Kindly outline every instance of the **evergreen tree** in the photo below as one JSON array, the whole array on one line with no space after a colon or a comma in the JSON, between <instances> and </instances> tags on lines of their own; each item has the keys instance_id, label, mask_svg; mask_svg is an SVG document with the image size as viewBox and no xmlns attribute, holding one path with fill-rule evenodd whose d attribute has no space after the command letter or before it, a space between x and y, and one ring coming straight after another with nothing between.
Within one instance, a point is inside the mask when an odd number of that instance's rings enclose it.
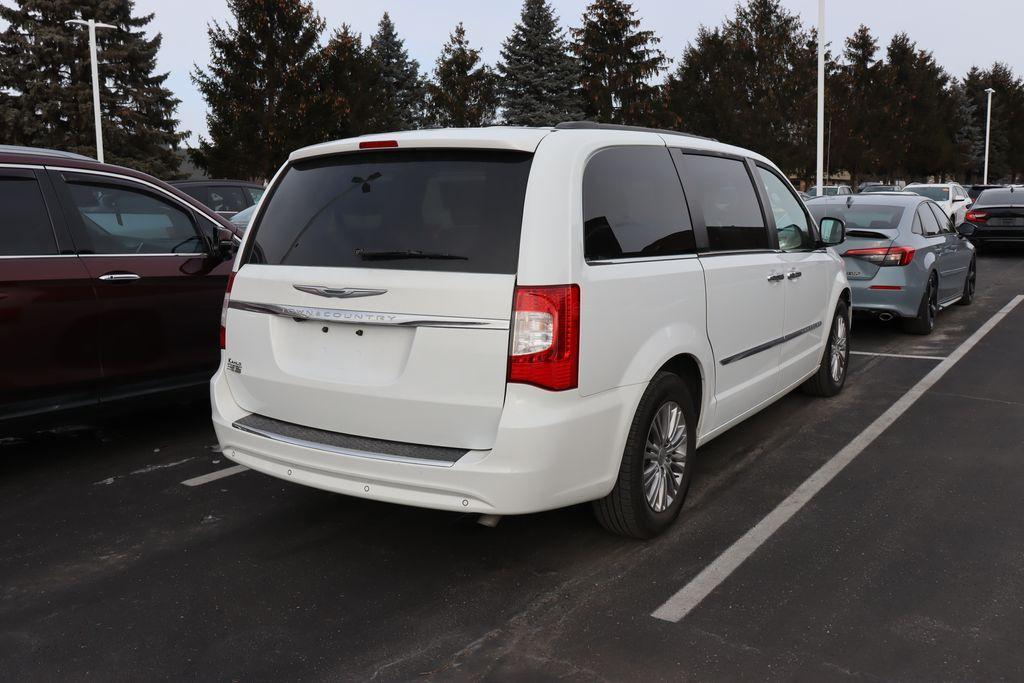
<instances>
[{"instance_id":1,"label":"evergreen tree","mask_svg":"<svg viewBox=\"0 0 1024 683\"><path fill-rule=\"evenodd\" d=\"M789 171L803 176L814 164L816 49L815 36L804 29L796 16L785 10L777 0L752 0L746 4L737 6L735 16L716 29L701 28L694 43L687 47L677 69L665 83L667 108L677 124L687 130L758 150Z\"/></svg>"},{"instance_id":2,"label":"evergreen tree","mask_svg":"<svg viewBox=\"0 0 1024 683\"><path fill-rule=\"evenodd\" d=\"M378 30L371 38L369 49L378 75L376 83L373 87L378 100L367 127L372 132L404 130L417 127L423 120L424 83L419 71L419 62L409 57L389 15L385 12L378 25Z\"/></svg>"},{"instance_id":3,"label":"evergreen tree","mask_svg":"<svg viewBox=\"0 0 1024 683\"><path fill-rule=\"evenodd\" d=\"M955 82L950 90L955 107L955 116L952 126L958 153L957 174L960 179L967 181L977 178L981 182L984 153L984 131L978 120L978 109L962 82Z\"/></svg>"},{"instance_id":4,"label":"evergreen tree","mask_svg":"<svg viewBox=\"0 0 1024 683\"><path fill-rule=\"evenodd\" d=\"M669 61L657 47L661 40L651 31L639 29L641 22L630 4L621 0L595 0L584 11L581 27L571 29L574 41L572 47L578 59L584 111L586 115L602 122L642 125L654 124L660 119L660 89L648 83L668 66Z\"/></svg>"},{"instance_id":5,"label":"evergreen tree","mask_svg":"<svg viewBox=\"0 0 1024 683\"><path fill-rule=\"evenodd\" d=\"M317 84L324 72L320 38L325 25L310 3L305 1L283 2L276 0L227 0L235 23L224 25L214 21L208 28L212 61L206 69L195 68L192 77L207 103L209 139L200 139L198 149L191 151L194 162L213 176L264 179L271 177L293 149L324 140L324 118L330 109Z\"/></svg>"},{"instance_id":6,"label":"evergreen tree","mask_svg":"<svg viewBox=\"0 0 1024 683\"><path fill-rule=\"evenodd\" d=\"M347 24L343 24L332 36L323 50L323 71L316 84L323 99L318 108L325 115L319 129L324 137L333 139L357 136L375 130L372 122L379 112L381 103L378 92L380 72L378 66L369 50L363 48L361 36L353 32Z\"/></svg>"},{"instance_id":7,"label":"evergreen tree","mask_svg":"<svg viewBox=\"0 0 1024 683\"><path fill-rule=\"evenodd\" d=\"M931 53L919 49L906 33L897 33L888 46L883 80L886 96L884 101L885 125L875 138L886 151L884 159L891 176L922 179L951 170L956 166L957 151L949 130L949 123L953 118L953 104L948 90L949 76L935 61Z\"/></svg>"},{"instance_id":8,"label":"evergreen tree","mask_svg":"<svg viewBox=\"0 0 1024 683\"><path fill-rule=\"evenodd\" d=\"M884 112L886 96L882 81L884 64L876 58L880 47L867 26L862 25L846 40L843 54L844 62L839 68L828 97L835 113L832 119L833 128L832 157L835 165L850 172L852 183L856 184L860 173L880 174L885 150L876 143L877 134L886 127Z\"/></svg>"},{"instance_id":9,"label":"evergreen tree","mask_svg":"<svg viewBox=\"0 0 1024 683\"><path fill-rule=\"evenodd\" d=\"M487 125L493 121L497 106L497 91L495 74L488 66L480 64L480 51L470 47L461 21L451 35L436 63L432 81L427 86L427 108L429 120L435 125L441 127L469 127Z\"/></svg>"},{"instance_id":10,"label":"evergreen tree","mask_svg":"<svg viewBox=\"0 0 1024 683\"><path fill-rule=\"evenodd\" d=\"M979 116L983 130L988 104L985 89L990 87L995 90L992 101L992 114L989 179L999 178L1014 182L1024 179L1024 82L1004 63L996 62L991 68L983 72L979 88L973 92L978 99Z\"/></svg>"},{"instance_id":11,"label":"evergreen tree","mask_svg":"<svg viewBox=\"0 0 1024 683\"><path fill-rule=\"evenodd\" d=\"M500 61L497 66L501 79L499 87L504 120L508 125L549 126L562 121L583 119L583 113L580 104L578 68L574 59L570 54L568 43L548 0L524 0L520 22L516 24L512 34L504 41Z\"/></svg>"},{"instance_id":12,"label":"evergreen tree","mask_svg":"<svg viewBox=\"0 0 1024 683\"><path fill-rule=\"evenodd\" d=\"M187 134L178 132L175 115L179 102L165 86L168 75L156 73L156 59L162 40L160 33L148 39L145 32L154 15L137 16L132 0L15 0L11 6L0 4L0 20L8 25L0 35L0 92L6 91L0 98L0 142L58 149L92 156L96 155L90 56L88 34L83 27L64 25L67 19L92 18L118 27L96 31L100 80L101 120L106 161L135 168L165 178L177 177L179 162L174 150Z\"/></svg>"}]
</instances>

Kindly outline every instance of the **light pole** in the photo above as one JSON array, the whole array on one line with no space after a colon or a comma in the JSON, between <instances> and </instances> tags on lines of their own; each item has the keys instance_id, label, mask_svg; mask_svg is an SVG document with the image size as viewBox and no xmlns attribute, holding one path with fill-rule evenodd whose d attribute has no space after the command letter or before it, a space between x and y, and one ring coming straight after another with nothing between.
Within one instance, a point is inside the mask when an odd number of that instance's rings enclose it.
<instances>
[{"instance_id":1,"label":"light pole","mask_svg":"<svg viewBox=\"0 0 1024 683\"><path fill-rule=\"evenodd\" d=\"M824 195L824 181L823 177L824 155L824 103L825 59L825 0L818 0L818 26L817 30L818 52L817 112L817 137L816 168L816 179L819 195Z\"/></svg>"},{"instance_id":2,"label":"light pole","mask_svg":"<svg viewBox=\"0 0 1024 683\"><path fill-rule=\"evenodd\" d=\"M103 144L101 126L100 99L96 39L96 28L118 28L111 24L99 23L92 19L87 20L75 19L68 20L64 24L78 24L87 26L89 30L89 35L93 101L96 142L97 160L102 163L104 162Z\"/></svg>"},{"instance_id":3,"label":"light pole","mask_svg":"<svg viewBox=\"0 0 1024 683\"><path fill-rule=\"evenodd\" d=\"M983 185L988 185L988 179L989 153L992 104L992 96L995 91L990 87L985 91L988 95L988 104L986 125L985 149L983 179Z\"/></svg>"}]
</instances>

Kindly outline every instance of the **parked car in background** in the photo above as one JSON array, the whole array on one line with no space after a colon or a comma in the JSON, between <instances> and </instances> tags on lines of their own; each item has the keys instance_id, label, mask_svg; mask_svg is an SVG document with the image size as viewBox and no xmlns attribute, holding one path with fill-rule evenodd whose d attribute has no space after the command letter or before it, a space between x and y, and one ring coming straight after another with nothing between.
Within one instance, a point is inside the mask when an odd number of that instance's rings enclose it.
<instances>
[{"instance_id":1,"label":"parked car in background","mask_svg":"<svg viewBox=\"0 0 1024 683\"><path fill-rule=\"evenodd\" d=\"M240 231L195 200L163 182L140 172L50 150L5 148L0 155L0 314L0 423L72 408L87 408L166 390L203 385L216 367L220 306Z\"/></svg>"},{"instance_id":2,"label":"parked car in background","mask_svg":"<svg viewBox=\"0 0 1024 683\"><path fill-rule=\"evenodd\" d=\"M862 194L867 194L881 192L899 192L900 188L894 185L871 184L862 188L859 193Z\"/></svg>"},{"instance_id":3,"label":"parked car in background","mask_svg":"<svg viewBox=\"0 0 1024 683\"><path fill-rule=\"evenodd\" d=\"M966 190L960 185L956 183L939 183L921 184L908 184L903 190L918 194L934 201L942 208L946 215L954 221L954 225L960 225L966 218L966 214L972 203Z\"/></svg>"},{"instance_id":4,"label":"parked car in background","mask_svg":"<svg viewBox=\"0 0 1024 683\"><path fill-rule=\"evenodd\" d=\"M995 243L1024 243L1024 186L1011 186L984 190L967 213L964 231L973 243L980 248Z\"/></svg>"},{"instance_id":5,"label":"parked car in background","mask_svg":"<svg viewBox=\"0 0 1024 683\"><path fill-rule=\"evenodd\" d=\"M321 144L292 153L246 237L226 300L223 364L211 384L214 427L227 458L288 481L375 500L489 515L531 513L593 500L601 524L615 533L646 538L664 530L679 513L692 474L695 449L802 384L814 394L832 396L844 387L848 357L849 293L842 260L825 246L842 241L842 223L822 218L824 236L779 168L756 153L710 140L664 131L576 122L549 128L469 128L382 134Z\"/></svg>"},{"instance_id":6,"label":"parked car in background","mask_svg":"<svg viewBox=\"0 0 1024 683\"><path fill-rule=\"evenodd\" d=\"M852 188L847 185L833 185L831 186L825 186L823 192L819 191L821 189L817 186L811 186L806 193L813 197L820 196L844 196L853 194Z\"/></svg>"},{"instance_id":7,"label":"parked car in background","mask_svg":"<svg viewBox=\"0 0 1024 683\"><path fill-rule=\"evenodd\" d=\"M265 188L260 184L246 181L234 180L188 180L186 181L172 181L171 184L199 201L225 218L229 218L238 212L256 204L262 195Z\"/></svg>"},{"instance_id":8,"label":"parked car in background","mask_svg":"<svg viewBox=\"0 0 1024 683\"><path fill-rule=\"evenodd\" d=\"M234 226L244 231L248 226L250 222L257 205L253 205L234 214L229 220Z\"/></svg>"},{"instance_id":9,"label":"parked car in background","mask_svg":"<svg viewBox=\"0 0 1024 683\"><path fill-rule=\"evenodd\" d=\"M934 328L938 311L954 303L970 304L974 298L976 283L976 263L974 247L956 230L952 221L938 204L918 194L901 193L870 193L843 200L832 198L817 198L807 204L814 217L832 216L846 222L846 240L836 248L845 260L847 277L851 285L854 310L869 312L885 320L900 318L906 331L917 334L930 334Z\"/></svg>"},{"instance_id":10,"label":"parked car in background","mask_svg":"<svg viewBox=\"0 0 1024 683\"><path fill-rule=\"evenodd\" d=\"M971 200L975 202L982 192L988 189L995 189L1005 187L1002 185L994 184L986 185L982 185L972 185L967 188L968 195Z\"/></svg>"}]
</instances>

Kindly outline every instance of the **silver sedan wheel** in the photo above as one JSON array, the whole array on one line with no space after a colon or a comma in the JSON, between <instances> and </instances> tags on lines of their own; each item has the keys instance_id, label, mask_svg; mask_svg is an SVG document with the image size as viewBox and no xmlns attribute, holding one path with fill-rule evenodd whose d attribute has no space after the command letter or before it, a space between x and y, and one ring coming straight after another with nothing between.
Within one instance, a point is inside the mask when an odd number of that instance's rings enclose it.
<instances>
[{"instance_id":1,"label":"silver sedan wheel","mask_svg":"<svg viewBox=\"0 0 1024 683\"><path fill-rule=\"evenodd\" d=\"M846 318L840 315L835 318L832 333L830 363L830 372L832 381L838 384L843 378L845 373L847 361L848 328Z\"/></svg>"},{"instance_id":2,"label":"silver sedan wheel","mask_svg":"<svg viewBox=\"0 0 1024 683\"><path fill-rule=\"evenodd\" d=\"M668 509L679 494L685 471L688 445L686 420L681 408L675 401L668 401L659 408L649 428L645 446L643 480L645 495L648 504L654 512L662 512Z\"/></svg>"}]
</instances>

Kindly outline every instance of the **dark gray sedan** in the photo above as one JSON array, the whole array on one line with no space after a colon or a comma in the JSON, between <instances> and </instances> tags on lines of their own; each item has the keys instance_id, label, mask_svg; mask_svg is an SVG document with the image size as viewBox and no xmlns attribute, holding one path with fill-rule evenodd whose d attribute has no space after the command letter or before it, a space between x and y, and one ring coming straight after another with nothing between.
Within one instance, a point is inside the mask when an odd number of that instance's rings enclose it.
<instances>
[{"instance_id":1,"label":"dark gray sedan","mask_svg":"<svg viewBox=\"0 0 1024 683\"><path fill-rule=\"evenodd\" d=\"M855 310L869 312L884 320L900 318L907 332L918 334L931 334L939 310L955 303L968 304L974 299L976 280L975 249L936 203L924 197L907 193L888 193L881 192L845 197L818 197L807 202L807 207L819 222L825 216L842 219L846 224L846 240L834 248L845 260Z\"/></svg>"}]
</instances>

